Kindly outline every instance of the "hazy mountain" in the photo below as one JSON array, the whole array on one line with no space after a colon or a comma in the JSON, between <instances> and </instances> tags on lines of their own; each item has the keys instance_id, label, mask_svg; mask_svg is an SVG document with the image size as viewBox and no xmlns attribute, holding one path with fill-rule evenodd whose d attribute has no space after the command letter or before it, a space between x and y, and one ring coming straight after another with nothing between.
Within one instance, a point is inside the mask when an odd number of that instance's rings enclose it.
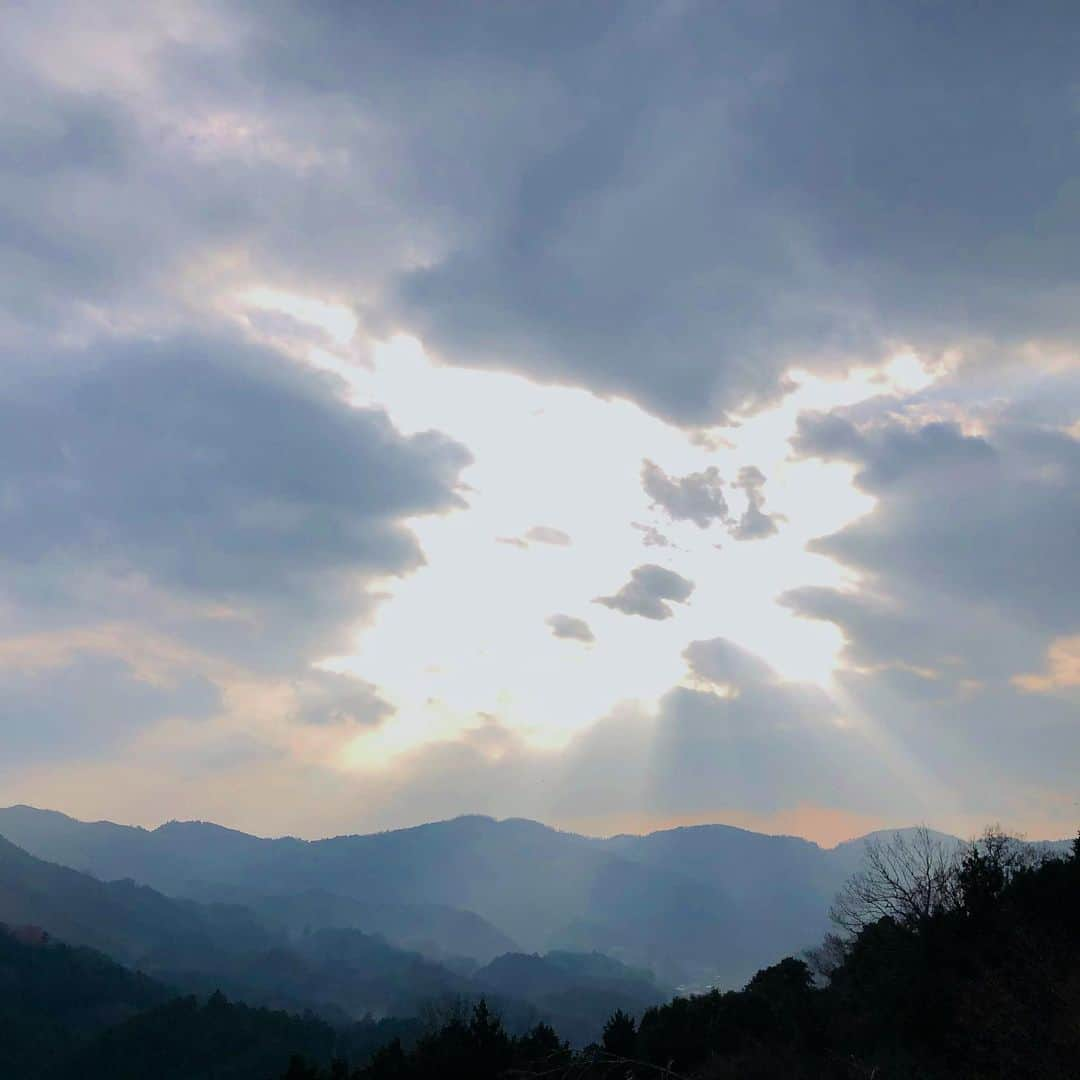
<instances>
[{"instance_id":1,"label":"hazy mountain","mask_svg":"<svg viewBox=\"0 0 1080 1080\"><path fill-rule=\"evenodd\" d=\"M312 1008L340 1023L371 1013L413 1015L428 999L470 992L469 981L444 967L355 930L321 931L293 942L265 928L249 910L229 905L207 905L169 898L151 888L128 881L102 882L87 874L40 860L0 837L0 924L38 926L67 943L94 948L180 988L208 993L218 989L252 1003L290 1009Z\"/></svg>"},{"instance_id":2,"label":"hazy mountain","mask_svg":"<svg viewBox=\"0 0 1080 1080\"><path fill-rule=\"evenodd\" d=\"M751 946L746 949L750 969L765 963L769 951L797 951L820 939L827 928L827 905L847 873L837 873L829 852L801 838L765 835L719 824L669 829L643 836L618 836L600 843L623 856L662 871L679 874L723 892L738 909L742 932Z\"/></svg>"},{"instance_id":3,"label":"hazy mountain","mask_svg":"<svg viewBox=\"0 0 1080 1080\"><path fill-rule=\"evenodd\" d=\"M264 926L253 911L236 906L173 899L129 880L102 882L88 874L41 860L0 838L0 924L36 926L71 944L99 949L182 991L209 995L219 990L246 1003L299 1012L310 1009L341 1027L368 1015L411 1017L448 1002L488 997L516 1031L543 1019L561 1021L571 1039L594 1039L613 1008L641 1009L664 997L648 972L630 969L607 957L554 954L550 959L524 958L544 966L551 978L543 988L499 976L519 962L520 954L510 953L471 976L389 943L384 938L347 927L304 930L291 936L274 926ZM467 913L451 912L451 919L475 929Z\"/></svg>"},{"instance_id":4,"label":"hazy mountain","mask_svg":"<svg viewBox=\"0 0 1080 1080\"><path fill-rule=\"evenodd\" d=\"M500 955L518 949L514 941L475 913L439 904L370 903L317 890L285 895L249 898L250 905L267 925L279 928L294 937L323 928L349 928L380 935L395 944L463 971L471 971Z\"/></svg>"},{"instance_id":5,"label":"hazy mountain","mask_svg":"<svg viewBox=\"0 0 1080 1080\"><path fill-rule=\"evenodd\" d=\"M0 921L9 925L39 925L66 942L98 949L123 962L149 967L167 965L181 957L187 963L207 963L222 956L268 948L273 939L248 910L227 904L204 905L170 898L130 879L105 883L85 873L38 859L0 836Z\"/></svg>"},{"instance_id":6,"label":"hazy mountain","mask_svg":"<svg viewBox=\"0 0 1080 1080\"><path fill-rule=\"evenodd\" d=\"M39 856L76 865L102 877L130 877L175 895L246 904L268 924L296 936L306 931L347 928L383 935L389 942L446 963L461 975L471 969L464 956L485 964L501 953L565 948L580 952L600 951L632 965L647 966L671 984L738 983L778 954L814 945L829 928L827 910L832 897L861 861L866 836L829 850L802 839L764 835L721 825L680 828L645 835L596 839L558 831L532 821L471 816L395 831L311 841L258 838L203 822L171 823L152 830L102 823L88 824L51 812L15 807L0 811L0 832Z\"/></svg>"},{"instance_id":7,"label":"hazy mountain","mask_svg":"<svg viewBox=\"0 0 1080 1080\"><path fill-rule=\"evenodd\" d=\"M258 907L266 897L323 893L370 905L432 905L472 911L520 946L537 952L556 947L606 951L630 962L656 968L671 983L700 968L703 955L735 972L753 968L758 950L746 936L739 909L719 886L606 849L604 842L561 832L530 821L468 817L392 832L314 841L264 840L203 823L172 823L151 831L104 824L86 825L60 815L18 807L0 812L0 831L44 858L67 860L100 876L129 876L176 895L242 900ZM312 928L334 925L313 905L303 920ZM447 953L465 950L447 941Z\"/></svg>"}]
</instances>

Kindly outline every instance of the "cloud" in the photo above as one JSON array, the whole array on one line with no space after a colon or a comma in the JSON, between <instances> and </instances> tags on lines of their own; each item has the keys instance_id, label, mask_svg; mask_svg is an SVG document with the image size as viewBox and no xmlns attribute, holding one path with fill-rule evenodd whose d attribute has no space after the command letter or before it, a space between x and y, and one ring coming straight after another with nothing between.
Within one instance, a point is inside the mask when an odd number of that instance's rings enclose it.
<instances>
[{"instance_id":1,"label":"cloud","mask_svg":"<svg viewBox=\"0 0 1080 1080\"><path fill-rule=\"evenodd\" d=\"M692 642L683 653L691 672L703 681L718 686L738 686L766 685L778 682L777 674L759 657L741 648L723 637Z\"/></svg>"},{"instance_id":2,"label":"cloud","mask_svg":"<svg viewBox=\"0 0 1080 1080\"><path fill-rule=\"evenodd\" d=\"M800 751L850 799L904 798L946 808L949 790L1004 817L992 794L1015 790L1018 805L1063 784L1077 753L1070 700L1080 517L1076 344L1080 333L1076 105L1072 9L1039 20L1004 4L915 19L905 5L879 5L853 20L849 4L679 5L611 13L581 4L561 16L515 7L461 16L354 5L188 5L164 18L154 6L105 2L84 20L57 20L50 5L18 5L0 42L0 90L19 105L0 116L0 285L0 609L13 636L64 659L4 678L11 723L50 731L58 753L92 753L87 716L110 748L162 728L160 772L125 772L151 806L179 748L177 714L202 733L205 712L223 707L238 728L190 745L176 798L190 800L199 760L229 762L205 797L229 809L237 776L272 778L313 813L329 784L344 807L352 782L311 763L334 758L347 731L384 716L377 686L311 676L311 662L355 642L387 579L412 573L425 559L410 521L455 508L467 451L439 435L401 433L377 408L351 408L334 382L306 366L313 348L352 371L375 341L410 332L438 362L502 370L634 402L716 446L714 428L787 392L792 368L829 372L911 351L949 364L933 390L801 420L797 453L851 464L875 509L811 547L842 566L846 587L788 591L790 610L838 626L845 639L837 703L785 685L717 644L688 653L693 684L666 697L658 730L646 714L614 713L567 757L563 791L596 780L603 754L632 747L619 778L576 797L582 815L645 793L656 812L697 812L677 787L705 759L736 796L742 754L760 806L782 799L781 781L808 798L828 797L795 772ZM723 524L740 540L775 532L759 474L742 474L747 509L732 523L715 470L672 476L652 464L641 482L671 520ZM604 605L653 619L668 618L694 586L661 567L641 567ZM504 789L491 770L438 779L438 763L482 753L478 745L431 750L435 780L475 799L480 774L507 808L536 755L505 738L498 753L523 764ZM345 333L329 333L292 314L256 312L241 298L255 288L293 292L345 311ZM813 727L811 709L830 720L877 725L868 737ZM867 789L833 766L860 744ZM113 709L100 716L78 698L80 680ZM270 737L262 707L269 699L284 728ZM419 790L401 779L403 814ZM244 755L260 744L269 756L255 768ZM71 771L49 791L75 790ZM240 333L281 346L255 348Z\"/></svg>"},{"instance_id":3,"label":"cloud","mask_svg":"<svg viewBox=\"0 0 1080 1080\"><path fill-rule=\"evenodd\" d=\"M1034 693L1052 693L1080 687L1080 634L1054 640L1049 648L1045 673L1020 675L1013 678L1013 684L1023 690Z\"/></svg>"},{"instance_id":4,"label":"cloud","mask_svg":"<svg viewBox=\"0 0 1080 1080\"><path fill-rule=\"evenodd\" d=\"M17 565L35 566L77 552L80 562L140 571L165 586L256 604L299 589L326 573L397 574L418 566L422 557L415 540L399 520L414 513L445 511L463 504L453 488L468 455L462 447L433 432L404 438L381 411L354 409L335 394L331 381L303 372L273 354L232 342L194 339L166 343L137 342L63 357L63 365L42 378L26 377L0 392L0 449L7 463L5 516L0 555Z\"/></svg>"},{"instance_id":5,"label":"cloud","mask_svg":"<svg viewBox=\"0 0 1080 1080\"><path fill-rule=\"evenodd\" d=\"M185 674L170 682L151 681L140 677L129 665L114 657L79 655L63 665L42 670L0 669L0 725L3 729L5 751L0 766L0 775L7 777L41 760L103 759L137 733L172 715L182 715L194 721L205 720L222 706L219 687L197 674Z\"/></svg>"},{"instance_id":6,"label":"cloud","mask_svg":"<svg viewBox=\"0 0 1080 1080\"><path fill-rule=\"evenodd\" d=\"M714 467L678 478L671 477L655 463L647 459L642 462L641 472L642 486L654 505L661 507L672 521L688 520L693 522L700 528L705 529L714 521L726 522L728 518L728 507L722 491L723 484L718 470Z\"/></svg>"},{"instance_id":7,"label":"cloud","mask_svg":"<svg viewBox=\"0 0 1080 1080\"><path fill-rule=\"evenodd\" d=\"M879 403L880 415L857 423L841 415L805 417L792 446L801 454L851 462L857 466L856 484L880 499L875 510L834 535L815 541L811 547L881 582L880 591L895 597L928 589L978 608L991 608L1033 628L1062 633L1075 626L1075 606L1062 583L1080 579L1080 550L1072 539L1080 529L1080 442L1061 431L1030 425L996 424L979 435L966 435L956 423L909 421L895 402Z\"/></svg>"},{"instance_id":8,"label":"cloud","mask_svg":"<svg viewBox=\"0 0 1080 1080\"><path fill-rule=\"evenodd\" d=\"M529 548L531 544L543 544L553 546L565 547L571 545L572 539L569 534L555 527L541 525L537 525L528 529L522 537L500 537L496 539L498 543L518 548L524 550Z\"/></svg>"},{"instance_id":9,"label":"cloud","mask_svg":"<svg viewBox=\"0 0 1080 1080\"><path fill-rule=\"evenodd\" d=\"M715 522L721 522L735 540L765 539L778 531L777 517L763 511L765 475L755 466L741 467L733 487L744 491L748 507L738 519L732 517L723 491L724 483L716 467L678 477L672 477L652 461L645 459L641 471L642 486L654 505L662 508L671 521L691 521L703 530ZM667 546L664 537L657 530L642 526L646 545Z\"/></svg>"},{"instance_id":10,"label":"cloud","mask_svg":"<svg viewBox=\"0 0 1080 1080\"><path fill-rule=\"evenodd\" d=\"M674 546L669 538L654 526L643 523L636 522L632 522L630 527L642 533L642 545L648 547L658 547L665 548Z\"/></svg>"},{"instance_id":11,"label":"cloud","mask_svg":"<svg viewBox=\"0 0 1080 1080\"><path fill-rule=\"evenodd\" d=\"M357 677L321 670L313 670L292 682L292 688L296 702L296 717L301 723L313 725L339 725L365 727L377 726L394 713L393 707L381 698L373 685Z\"/></svg>"},{"instance_id":12,"label":"cloud","mask_svg":"<svg viewBox=\"0 0 1080 1080\"><path fill-rule=\"evenodd\" d=\"M571 537L562 530L548 526L537 525L530 528L525 535L525 539L532 542L558 546L567 546L571 544Z\"/></svg>"},{"instance_id":13,"label":"cloud","mask_svg":"<svg viewBox=\"0 0 1080 1080\"><path fill-rule=\"evenodd\" d=\"M378 723L390 709L368 682L310 671L310 663L351 644L351 632L378 603L375 579L408 574L423 563L423 554L405 519L459 508L458 474L470 458L465 448L436 433L400 434L381 410L348 405L334 379L232 338L187 336L178 339L117 341L41 356L41 373L7 370L0 386L0 451L5 461L0 560L8 637L1 652L22 642L23 660L46 665L45 685L8 683L8 716L23 726L33 723L27 702L37 695L34 713L46 708L55 755L110 743L109 731L136 733L152 721L182 714L195 721L214 699L220 713L241 697L261 703L247 721L253 730L268 724L263 706L285 694L295 703L290 715L296 724ZM203 697L160 689L187 684L211 687ZM293 679L291 691L274 689L279 681Z\"/></svg>"},{"instance_id":14,"label":"cloud","mask_svg":"<svg viewBox=\"0 0 1080 1080\"><path fill-rule=\"evenodd\" d=\"M613 595L597 598L595 602L629 615L636 615L655 620L662 620L672 617L673 611L667 602L684 603L694 590L694 584L676 573L654 564L644 564L631 571L631 580L625 584Z\"/></svg>"},{"instance_id":15,"label":"cloud","mask_svg":"<svg viewBox=\"0 0 1080 1080\"><path fill-rule=\"evenodd\" d=\"M737 540L753 540L764 539L778 532L777 517L763 512L764 498L762 491L765 481L765 475L755 466L746 466L740 469L737 479L733 486L744 491L748 504L741 518L729 528L732 537Z\"/></svg>"},{"instance_id":16,"label":"cloud","mask_svg":"<svg viewBox=\"0 0 1080 1080\"><path fill-rule=\"evenodd\" d=\"M687 658L731 677L730 664L739 668L740 694L723 695L710 688L675 687L661 697L654 711L626 702L575 736L565 749L555 752L530 747L521 735L503 727L501 738L494 738L489 719L463 738L421 746L380 775L365 774L365 801L341 810L345 815L370 814L373 828L386 823L448 817L467 809L499 815L512 811L570 828L613 828L646 820L658 827L677 821L724 821L737 814L768 816L808 805L894 817L917 800L858 727L839 725L842 713L820 689L783 682L760 659L721 639L693 643Z\"/></svg>"},{"instance_id":17,"label":"cloud","mask_svg":"<svg viewBox=\"0 0 1080 1080\"><path fill-rule=\"evenodd\" d=\"M520 137L499 157L486 228L473 228L449 253L404 279L402 309L439 352L460 362L514 365L539 379L582 382L601 393L629 395L651 410L684 422L709 422L721 411L775 396L791 364L826 366L885 353L900 340L930 352L983 335L1009 348L1037 335L1067 340L1078 330L1073 298L1055 285L1076 275L1075 255L1059 241L1077 221L1078 203L1064 192L1079 163L1075 145L1062 152L1058 133L1075 125L1071 58L1051 26L1001 12L988 20L972 9L948 19L915 19L901 7L853 20L845 3L814 7L785 3L747 20L739 9L685 6L595 30L590 14L565 26L577 46L558 51L522 40L525 25L504 23L488 30L525 90L512 112L545 124L546 144L522 148ZM454 57L455 33L443 46Z\"/></svg>"},{"instance_id":18,"label":"cloud","mask_svg":"<svg viewBox=\"0 0 1080 1080\"><path fill-rule=\"evenodd\" d=\"M915 395L884 395L850 409L803 416L793 445L797 453L853 464L856 484L877 498L873 509L838 532L810 543L811 549L833 558L856 576L846 587L804 587L788 591L780 600L802 616L833 622L845 637L841 668L834 675L841 701L873 731L889 754L908 763L911 784L954 815L978 816L1062 822L1068 815L1069 793L1075 785L1063 765L1080 751L1074 722L1073 645L1079 625L1069 585L1080 578L1080 554L1071 539L1080 529L1080 442L1058 425L1080 406L1073 371L1039 373L1037 392L1007 393L1018 373L1007 369L980 380L963 371Z\"/></svg>"},{"instance_id":19,"label":"cloud","mask_svg":"<svg viewBox=\"0 0 1080 1080\"><path fill-rule=\"evenodd\" d=\"M1075 126L1074 57L1057 19L966 9L945 19L916 19L903 7L882 7L857 20L840 1L813 7L787 2L751 16L731 6L688 5L630 12L614 22L584 8L557 20L518 12L413 18L369 8L221 7L177 28L157 12L110 3L97 23L56 31L54 18L31 4L14 15L0 67L21 105L0 127L11 168L4 180L5 281L14 290L2 336L90 333L108 308L116 326L161 319L258 279L354 302L364 334L409 330L446 361L500 368L627 398L682 424L706 424L776 398L792 365L823 370L887 355L901 342L929 354L988 341L998 356L1035 339L1068 346L1080 328L1073 291L1078 256L1069 244L1080 210L1072 189L1080 148L1060 135Z\"/></svg>"},{"instance_id":20,"label":"cloud","mask_svg":"<svg viewBox=\"0 0 1080 1080\"><path fill-rule=\"evenodd\" d=\"M593 642L595 638L591 629L585 620L564 614L555 614L548 617L545 621L551 629L554 636L561 639L576 640L588 643Z\"/></svg>"},{"instance_id":21,"label":"cloud","mask_svg":"<svg viewBox=\"0 0 1080 1080\"><path fill-rule=\"evenodd\" d=\"M933 484L949 469L953 479L969 470L974 473L994 465L995 449L982 437L965 435L957 423L940 421L909 425L887 417L861 428L843 415L813 413L800 416L792 446L801 455L858 463L860 469L855 478L858 486L873 494L896 490L921 478Z\"/></svg>"}]
</instances>

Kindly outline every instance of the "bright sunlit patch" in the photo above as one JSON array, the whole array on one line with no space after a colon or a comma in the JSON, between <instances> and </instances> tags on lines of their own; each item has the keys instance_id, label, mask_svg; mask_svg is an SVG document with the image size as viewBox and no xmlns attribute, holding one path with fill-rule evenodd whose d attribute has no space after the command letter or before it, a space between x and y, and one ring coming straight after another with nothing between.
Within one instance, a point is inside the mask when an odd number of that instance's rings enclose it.
<instances>
[{"instance_id":1,"label":"bright sunlit patch","mask_svg":"<svg viewBox=\"0 0 1080 1080\"><path fill-rule=\"evenodd\" d=\"M369 679L398 711L390 720L353 738L342 765L375 769L430 742L466 737L485 716L537 747L557 748L625 700L650 708L687 674L683 651L691 641L723 636L763 658L783 679L829 686L844 641L834 624L798 617L775 601L786 590L805 585L839 586L852 583L838 565L805 549L810 538L831 533L872 508L874 500L853 488L851 466L792 460L788 442L801 411L844 405L931 378L914 356L900 356L884 369L865 369L844 380L799 374L797 388L776 407L704 439L664 423L626 401L601 399L583 390L536 385L517 375L444 366L430 362L417 339L402 335L375 347L372 367L343 369L355 404L382 406L406 434L437 428L468 445L475 461L463 476L468 510L410 523L425 549L426 566L406 578L379 584L390 597L359 637L355 654L326 659L323 667ZM675 477L715 466L728 482L727 497L735 519L745 510L746 495L729 485L741 466L755 465L765 473L765 510L784 517L777 534L762 541L737 541L720 522L704 530L691 522L670 520L649 502L640 481L642 458L650 458ZM694 593L665 620L653 620L612 611L594 601L620 589L636 566L655 562L695 582ZM554 637L546 620L555 613L586 621L595 639L591 644ZM538 526L567 534L571 544L499 543L501 537L525 537Z\"/></svg>"},{"instance_id":2,"label":"bright sunlit patch","mask_svg":"<svg viewBox=\"0 0 1080 1080\"><path fill-rule=\"evenodd\" d=\"M247 289L237 298L243 307L282 313L322 331L337 345L346 345L355 334L358 324L355 314L345 305L327 302L298 294L263 286Z\"/></svg>"}]
</instances>

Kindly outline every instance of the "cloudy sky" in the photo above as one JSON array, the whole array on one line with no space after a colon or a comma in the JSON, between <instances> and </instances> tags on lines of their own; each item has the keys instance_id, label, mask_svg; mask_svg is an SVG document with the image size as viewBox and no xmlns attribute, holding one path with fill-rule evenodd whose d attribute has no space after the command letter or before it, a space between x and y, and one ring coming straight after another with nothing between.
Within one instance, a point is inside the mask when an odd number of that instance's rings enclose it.
<instances>
[{"instance_id":1,"label":"cloudy sky","mask_svg":"<svg viewBox=\"0 0 1080 1080\"><path fill-rule=\"evenodd\" d=\"M875 827L921 821L965 833L994 820L1034 837L1070 835L1080 812L1080 14L1073 3L491 3L34 3L5 7L0 66L0 799L142 824L195 816L258 832L312 836L398 826L468 812L525 816L595 834L716 820L832 842Z\"/></svg>"}]
</instances>

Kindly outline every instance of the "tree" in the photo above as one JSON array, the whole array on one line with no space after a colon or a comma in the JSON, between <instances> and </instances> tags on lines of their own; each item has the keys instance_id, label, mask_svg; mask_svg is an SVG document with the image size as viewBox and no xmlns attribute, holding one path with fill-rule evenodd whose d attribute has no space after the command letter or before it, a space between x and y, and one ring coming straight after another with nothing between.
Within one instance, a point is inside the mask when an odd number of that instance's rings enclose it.
<instances>
[{"instance_id":1,"label":"tree","mask_svg":"<svg viewBox=\"0 0 1080 1080\"><path fill-rule=\"evenodd\" d=\"M957 905L959 863L956 851L937 838L924 826L907 835L897 832L886 843L877 838L867 841L863 868L848 880L831 907L830 918L851 935L887 916L910 930L922 928L936 915Z\"/></svg>"},{"instance_id":2,"label":"tree","mask_svg":"<svg viewBox=\"0 0 1080 1080\"><path fill-rule=\"evenodd\" d=\"M968 918L979 919L995 907L1002 893L1018 872L1033 865L1033 857L1016 839L1009 836L998 826L991 826L985 830L979 841L972 841L963 855L956 872L958 905Z\"/></svg>"},{"instance_id":3,"label":"tree","mask_svg":"<svg viewBox=\"0 0 1080 1080\"><path fill-rule=\"evenodd\" d=\"M602 1044L604 1051L614 1056L621 1057L633 1057L636 1049L636 1023L634 1017L626 1013L621 1009L617 1009L611 1016L605 1024L602 1037Z\"/></svg>"}]
</instances>

